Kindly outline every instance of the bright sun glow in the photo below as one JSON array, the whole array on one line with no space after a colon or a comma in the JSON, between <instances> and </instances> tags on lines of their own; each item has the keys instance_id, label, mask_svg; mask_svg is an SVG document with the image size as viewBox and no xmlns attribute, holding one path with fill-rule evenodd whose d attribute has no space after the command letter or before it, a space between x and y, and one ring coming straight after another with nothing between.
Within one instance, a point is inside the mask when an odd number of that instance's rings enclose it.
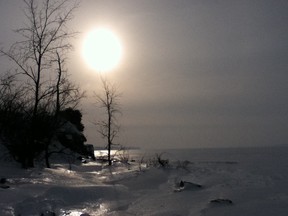
<instances>
[{"instance_id":1,"label":"bright sun glow","mask_svg":"<svg viewBox=\"0 0 288 216\"><path fill-rule=\"evenodd\" d=\"M82 53L84 59L89 66L93 69L98 71L103 72L109 71L115 68L120 62L122 55L122 48L121 44L119 40L114 33L107 29L103 28L100 28L95 30L88 33L84 40L83 48Z\"/></svg>"}]
</instances>

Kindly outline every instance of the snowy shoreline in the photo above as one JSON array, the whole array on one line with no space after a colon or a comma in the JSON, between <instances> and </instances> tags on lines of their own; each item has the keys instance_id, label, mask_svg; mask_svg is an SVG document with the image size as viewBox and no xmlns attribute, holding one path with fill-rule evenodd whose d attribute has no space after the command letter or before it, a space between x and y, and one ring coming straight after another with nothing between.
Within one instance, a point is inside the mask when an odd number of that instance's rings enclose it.
<instances>
[{"instance_id":1,"label":"snowy shoreline","mask_svg":"<svg viewBox=\"0 0 288 216\"><path fill-rule=\"evenodd\" d=\"M288 211L288 156L288 148L284 147L274 147L276 148L199 150L180 150L176 151L168 150L161 156L169 161L166 167L160 167L151 166L147 168L135 158L127 164L117 162L111 168L98 162L91 162L81 165L72 165L72 170L68 169L68 164L54 164L52 169L41 169L37 168L26 170L21 169L15 164L1 162L0 170L1 178L6 178L6 182L1 183L0 194L0 216L7 216L40 216L57 215L65 216L136 215L171 215L220 216L224 215L235 216L241 215L250 216L287 215Z\"/></svg>"}]
</instances>

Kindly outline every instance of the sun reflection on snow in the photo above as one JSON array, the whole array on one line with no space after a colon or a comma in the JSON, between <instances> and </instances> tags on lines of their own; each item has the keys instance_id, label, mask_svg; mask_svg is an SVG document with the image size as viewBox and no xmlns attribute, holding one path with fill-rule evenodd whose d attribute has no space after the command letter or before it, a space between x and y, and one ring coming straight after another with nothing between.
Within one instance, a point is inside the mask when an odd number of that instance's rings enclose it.
<instances>
[{"instance_id":1,"label":"sun reflection on snow","mask_svg":"<svg viewBox=\"0 0 288 216\"><path fill-rule=\"evenodd\" d=\"M96 205L91 204L90 206L83 209L78 209L62 210L60 216L102 216L108 213L109 212L109 208L107 204L105 203L97 203Z\"/></svg>"},{"instance_id":2,"label":"sun reflection on snow","mask_svg":"<svg viewBox=\"0 0 288 216\"><path fill-rule=\"evenodd\" d=\"M103 203L99 205L99 213L107 213L108 212L108 208L107 204Z\"/></svg>"},{"instance_id":3,"label":"sun reflection on snow","mask_svg":"<svg viewBox=\"0 0 288 216\"><path fill-rule=\"evenodd\" d=\"M72 210L70 211L64 211L63 214L59 215L62 216L79 216L83 214L83 212L76 210Z\"/></svg>"}]
</instances>

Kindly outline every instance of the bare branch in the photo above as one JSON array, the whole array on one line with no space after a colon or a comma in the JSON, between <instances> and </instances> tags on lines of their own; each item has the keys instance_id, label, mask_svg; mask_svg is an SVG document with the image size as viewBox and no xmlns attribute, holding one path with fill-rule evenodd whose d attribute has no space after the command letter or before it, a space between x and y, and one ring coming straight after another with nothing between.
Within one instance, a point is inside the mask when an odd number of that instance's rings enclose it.
<instances>
[{"instance_id":1,"label":"bare branch","mask_svg":"<svg viewBox=\"0 0 288 216\"><path fill-rule=\"evenodd\" d=\"M111 147L113 144L114 139L117 135L120 129L120 127L117 123L117 114L120 114L120 106L118 102L119 98L122 95L118 93L118 90L115 85L114 85L110 83L105 79L103 78L101 79L102 83L103 91L101 95L95 94L97 104L98 104L100 108L104 108L106 115L106 120L103 120L96 123L96 124L98 128L98 132L102 137L103 138L107 139L108 155L109 166L110 164L111 166Z\"/></svg>"},{"instance_id":2,"label":"bare branch","mask_svg":"<svg viewBox=\"0 0 288 216\"><path fill-rule=\"evenodd\" d=\"M72 49L69 39L75 36L77 33L69 30L67 26L68 22L73 18L73 12L79 7L80 1L76 0L74 2L69 0L44 0L40 1L36 0L24 0L25 5L26 7L24 11L27 21L27 23L23 27L16 30L24 39L11 45L9 51L6 51L0 48L0 54L1 54L7 57L20 69L22 75L27 77L27 83L31 88L31 84L35 85L31 89L34 95L34 114L36 114L39 104L48 97L55 94L54 87L51 87L51 77L57 76L50 71L55 71L54 68L53 61L59 49L63 53ZM69 92L75 95L64 103L71 103L76 100L75 98L80 98L80 94L73 90ZM65 92L68 92L67 88Z\"/></svg>"}]
</instances>

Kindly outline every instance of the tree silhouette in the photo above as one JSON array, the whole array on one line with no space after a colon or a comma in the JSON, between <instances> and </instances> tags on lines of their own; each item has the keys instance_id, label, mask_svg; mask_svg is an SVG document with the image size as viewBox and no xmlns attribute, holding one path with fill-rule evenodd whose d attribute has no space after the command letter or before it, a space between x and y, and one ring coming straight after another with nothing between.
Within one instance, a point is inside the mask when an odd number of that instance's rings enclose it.
<instances>
[{"instance_id":1,"label":"tree silhouette","mask_svg":"<svg viewBox=\"0 0 288 216\"><path fill-rule=\"evenodd\" d=\"M61 127L60 120L51 116L58 116L56 114L68 107L75 107L84 95L75 84L71 83L64 67L65 57L67 53L72 47L70 39L78 33L70 30L67 23L72 20L74 11L78 8L79 4L78 0L73 1L69 0L23 0L25 4L25 8L24 13L26 17L26 21L22 28L15 30L24 40L18 41L11 45L9 50L0 49L0 53L12 61L16 66L16 72L12 77L17 77L18 83L14 81L10 82L12 89L22 89L22 91L14 91L14 100L8 105L9 91L3 87L5 82L2 82L2 90L5 90L4 96L6 99L2 101L2 105L1 110L2 114L9 110L5 110L5 106L13 109L17 104L21 105L23 109L12 112L7 116L18 116L18 121L22 122L23 130L22 139L18 146L18 149L25 149L21 164L26 167L33 166L33 160L44 148L49 147L49 142L57 129L57 127ZM18 97L21 92L25 93L22 98ZM13 133L6 130L6 135ZM11 134L9 142L13 142ZM9 124L7 119L6 123Z\"/></svg>"},{"instance_id":2,"label":"tree silhouette","mask_svg":"<svg viewBox=\"0 0 288 216\"><path fill-rule=\"evenodd\" d=\"M108 82L107 79L101 78L103 90L102 94L96 94L96 100L98 105L105 110L106 119L104 120L99 121L95 124L98 126L98 131L103 138L107 140L108 160L109 165L112 165L111 152L111 148L114 143L113 142L114 139L117 135L119 131L120 127L117 122L117 115L121 113L120 109L120 105L118 102L121 95L122 94L119 94L117 89L115 85Z\"/></svg>"},{"instance_id":3,"label":"tree silhouette","mask_svg":"<svg viewBox=\"0 0 288 216\"><path fill-rule=\"evenodd\" d=\"M51 83L51 68L53 68L53 60L57 59L56 56L60 49L62 54L72 49L72 45L68 40L77 33L73 31L69 31L67 24L73 17L73 13L79 4L75 3L71 5L68 0L44 0L40 1L32 0L24 0L26 7L24 12L26 17L27 22L23 27L16 30L22 37L24 39L13 44L8 51L1 49L0 52L11 60L18 66L19 72L21 74L26 78L31 89L33 102L33 116L36 116L39 107L44 100L53 93L53 83Z\"/></svg>"},{"instance_id":4,"label":"tree silhouette","mask_svg":"<svg viewBox=\"0 0 288 216\"><path fill-rule=\"evenodd\" d=\"M57 69L56 68L57 73L56 84L53 91L55 95L55 116L57 116L58 115L60 111L62 111L68 107L73 108L77 107L81 99L85 97L85 92L81 91L79 86L75 85L74 83L70 82L67 71L65 68L65 60L59 52L57 50L56 55Z\"/></svg>"}]
</instances>

